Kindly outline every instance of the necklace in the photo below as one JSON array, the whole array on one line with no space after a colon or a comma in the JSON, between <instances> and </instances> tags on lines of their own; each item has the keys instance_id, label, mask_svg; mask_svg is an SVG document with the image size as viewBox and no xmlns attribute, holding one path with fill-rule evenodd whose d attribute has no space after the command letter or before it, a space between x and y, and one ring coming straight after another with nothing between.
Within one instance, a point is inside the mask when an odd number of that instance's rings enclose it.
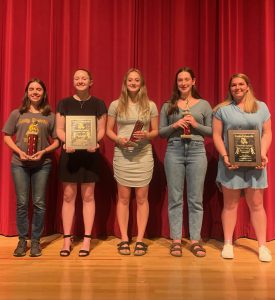
<instances>
[{"instance_id":1,"label":"necklace","mask_svg":"<svg viewBox=\"0 0 275 300\"><path fill-rule=\"evenodd\" d=\"M81 110L82 109L86 101L90 100L91 96L92 95L87 96L89 97L85 99L81 99L79 96L75 95L74 96L75 100L77 100L79 102L80 106Z\"/></svg>"},{"instance_id":2,"label":"necklace","mask_svg":"<svg viewBox=\"0 0 275 300\"><path fill-rule=\"evenodd\" d=\"M188 97L184 100L186 101L185 105L185 109L188 110L190 110L189 105L189 100L190 102L189 97Z\"/></svg>"},{"instance_id":3,"label":"necklace","mask_svg":"<svg viewBox=\"0 0 275 300\"><path fill-rule=\"evenodd\" d=\"M84 104L86 100L81 100L79 101L80 105L81 110L82 109Z\"/></svg>"},{"instance_id":4,"label":"necklace","mask_svg":"<svg viewBox=\"0 0 275 300\"><path fill-rule=\"evenodd\" d=\"M182 109L185 111L189 111L190 109L189 105L190 101L189 95L188 97L184 98L186 99L181 98L182 101L183 99L184 103L182 103L186 106Z\"/></svg>"}]
</instances>

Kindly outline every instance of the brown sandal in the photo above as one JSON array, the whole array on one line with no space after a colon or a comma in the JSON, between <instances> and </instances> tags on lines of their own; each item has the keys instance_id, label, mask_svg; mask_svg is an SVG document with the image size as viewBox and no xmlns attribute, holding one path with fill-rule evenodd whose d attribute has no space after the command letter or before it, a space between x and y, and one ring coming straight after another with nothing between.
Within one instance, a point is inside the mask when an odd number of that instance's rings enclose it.
<instances>
[{"instance_id":1,"label":"brown sandal","mask_svg":"<svg viewBox=\"0 0 275 300\"><path fill-rule=\"evenodd\" d=\"M203 247L201 244L197 243L193 243L192 245L191 243L190 250L196 257L205 257L206 253L206 249L204 248ZM203 254L199 254L198 252L203 252Z\"/></svg>"},{"instance_id":2,"label":"brown sandal","mask_svg":"<svg viewBox=\"0 0 275 300\"><path fill-rule=\"evenodd\" d=\"M182 255L182 244L177 242L173 242L170 247L170 254L173 256L177 257L181 257ZM176 253L177 252L179 253Z\"/></svg>"}]
</instances>

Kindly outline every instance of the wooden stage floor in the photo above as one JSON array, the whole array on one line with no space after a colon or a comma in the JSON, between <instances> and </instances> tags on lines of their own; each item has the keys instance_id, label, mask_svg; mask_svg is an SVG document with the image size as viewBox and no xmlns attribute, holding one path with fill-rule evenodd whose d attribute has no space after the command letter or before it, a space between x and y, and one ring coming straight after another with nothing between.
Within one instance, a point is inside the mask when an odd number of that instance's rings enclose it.
<instances>
[{"instance_id":1,"label":"wooden stage floor","mask_svg":"<svg viewBox=\"0 0 275 300\"><path fill-rule=\"evenodd\" d=\"M145 240L149 245L148 254L142 257L130 256L122 256L117 253L116 246L119 240L113 236L105 240L93 240L91 254L85 258L79 258L78 253L81 243L77 241L71 254L68 258L59 257L59 251L62 245L62 236L57 234L42 238L43 254L40 258L29 258L29 251L24 258L16 258L11 255L17 243L17 237L6 237L0 236L0 299L7 300L89 300L169 300L187 299L201 300L205 299L218 300L250 299L268 300L275 299L275 241L269 242L268 246L273 254L274 262L268 263L261 263L258 259L257 252L257 242L249 239L238 239L235 244L235 260L225 260L220 257L221 242L214 240L209 240L205 245L208 255L204 258L196 258L189 250L189 241L184 240L183 257L177 258L169 255L169 240L163 238L151 240Z\"/></svg>"}]
</instances>

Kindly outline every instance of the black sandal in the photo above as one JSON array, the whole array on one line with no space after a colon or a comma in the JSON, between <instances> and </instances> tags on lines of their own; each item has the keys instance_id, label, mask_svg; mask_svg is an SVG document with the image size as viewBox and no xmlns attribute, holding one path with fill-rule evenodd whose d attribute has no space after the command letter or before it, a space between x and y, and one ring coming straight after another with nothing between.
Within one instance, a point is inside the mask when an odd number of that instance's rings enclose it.
<instances>
[{"instance_id":1,"label":"black sandal","mask_svg":"<svg viewBox=\"0 0 275 300\"><path fill-rule=\"evenodd\" d=\"M122 255L130 255L131 252L130 251L129 241L123 241L121 242L117 245L118 253ZM125 252L126 251L128 252Z\"/></svg>"},{"instance_id":2,"label":"black sandal","mask_svg":"<svg viewBox=\"0 0 275 300\"><path fill-rule=\"evenodd\" d=\"M79 250L79 257L85 257L89 255L90 254L90 250L86 250L83 249ZM84 239L86 236L86 238L90 238L91 240L92 236L93 235L84 235Z\"/></svg>"},{"instance_id":3,"label":"black sandal","mask_svg":"<svg viewBox=\"0 0 275 300\"><path fill-rule=\"evenodd\" d=\"M68 250L61 250L60 252L60 256L64 257L68 257L70 255L71 251L71 246L70 244L70 249ZM63 236L64 240L66 238L70 238L72 243L72 236L70 235L65 235Z\"/></svg>"},{"instance_id":4,"label":"black sandal","mask_svg":"<svg viewBox=\"0 0 275 300\"><path fill-rule=\"evenodd\" d=\"M148 245L144 244L146 243L140 242L136 242L134 250L134 255L137 256L142 256L146 254L147 253ZM140 251L142 252L139 252Z\"/></svg>"},{"instance_id":5,"label":"black sandal","mask_svg":"<svg viewBox=\"0 0 275 300\"><path fill-rule=\"evenodd\" d=\"M178 242L173 242L170 247L170 254L173 256L177 257L181 257L182 255L182 244Z\"/></svg>"}]
</instances>

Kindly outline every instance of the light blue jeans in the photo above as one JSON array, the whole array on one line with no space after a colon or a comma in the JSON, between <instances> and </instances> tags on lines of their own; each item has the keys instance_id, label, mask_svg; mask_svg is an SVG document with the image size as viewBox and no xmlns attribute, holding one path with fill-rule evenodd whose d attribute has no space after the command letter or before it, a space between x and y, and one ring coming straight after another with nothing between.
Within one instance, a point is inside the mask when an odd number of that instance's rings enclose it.
<instances>
[{"instance_id":1,"label":"light blue jeans","mask_svg":"<svg viewBox=\"0 0 275 300\"><path fill-rule=\"evenodd\" d=\"M187 197L190 240L200 240L201 236L201 230L203 215L203 193L204 183L207 167L207 160L206 153L203 141L192 141L185 139L175 138L168 141L168 143L164 163L168 189L168 211L170 230L170 236L173 240L182 239L183 213L183 203L184 183L186 178Z\"/></svg>"},{"instance_id":2,"label":"light blue jeans","mask_svg":"<svg viewBox=\"0 0 275 300\"><path fill-rule=\"evenodd\" d=\"M43 231L44 225L44 219L46 208L46 191L47 183L49 175L51 168L51 164L48 164L36 167L25 167L12 164L11 169L15 187L17 201L16 210L16 219L17 227L19 238L27 238L29 229L29 219L28 214L29 208L30 188L32 192L33 209L32 224L31 240L39 240Z\"/></svg>"}]
</instances>

